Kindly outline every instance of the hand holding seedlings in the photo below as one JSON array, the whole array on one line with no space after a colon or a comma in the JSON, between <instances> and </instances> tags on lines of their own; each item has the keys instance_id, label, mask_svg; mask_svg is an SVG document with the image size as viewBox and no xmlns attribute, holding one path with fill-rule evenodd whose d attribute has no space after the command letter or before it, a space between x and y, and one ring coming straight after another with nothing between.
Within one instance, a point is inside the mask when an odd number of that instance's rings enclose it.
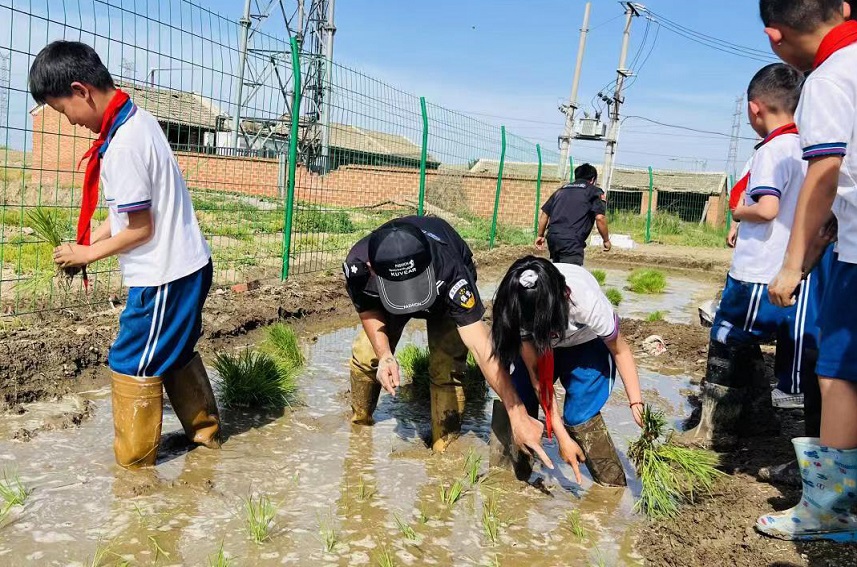
<instances>
[{"instance_id":1,"label":"hand holding seedlings","mask_svg":"<svg viewBox=\"0 0 857 567\"><path fill-rule=\"evenodd\" d=\"M645 405L643 402L639 401L637 402L633 402L629 404L635 422L639 427L643 428L643 413Z\"/></svg>"},{"instance_id":2,"label":"hand holding seedlings","mask_svg":"<svg viewBox=\"0 0 857 567\"><path fill-rule=\"evenodd\" d=\"M396 390L399 386L401 381L399 367L398 363L394 357L390 355L379 361L378 369L376 375L378 381L387 392L395 397Z\"/></svg>"},{"instance_id":3,"label":"hand holding seedlings","mask_svg":"<svg viewBox=\"0 0 857 567\"><path fill-rule=\"evenodd\" d=\"M90 263L90 247L77 244L65 243L55 248L53 254L54 262L62 268L76 268L85 266Z\"/></svg>"}]
</instances>

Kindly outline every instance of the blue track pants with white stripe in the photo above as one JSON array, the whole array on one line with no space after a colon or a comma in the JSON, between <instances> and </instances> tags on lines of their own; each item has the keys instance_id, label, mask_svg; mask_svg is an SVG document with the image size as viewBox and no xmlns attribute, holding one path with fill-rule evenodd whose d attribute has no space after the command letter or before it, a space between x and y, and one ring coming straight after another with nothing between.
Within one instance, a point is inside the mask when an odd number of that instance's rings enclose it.
<instances>
[{"instance_id":1,"label":"blue track pants with white stripe","mask_svg":"<svg viewBox=\"0 0 857 567\"><path fill-rule=\"evenodd\" d=\"M795 394L801 392L801 374L804 368L803 355L807 349L818 350L818 339L817 316L821 293L820 274L814 271L801 283L796 298L796 305L784 308L778 307L770 303L767 284L743 282L728 276L711 332L711 340L731 346L776 341L775 373L778 383L777 388L786 393Z\"/></svg>"},{"instance_id":2,"label":"blue track pants with white stripe","mask_svg":"<svg viewBox=\"0 0 857 567\"><path fill-rule=\"evenodd\" d=\"M108 364L113 372L142 378L162 376L168 371L181 368L192 359L201 331L203 306L212 282L213 267L211 261L204 267L181 279L156 287L130 287L126 305L120 318L119 335L109 351Z\"/></svg>"}]
</instances>

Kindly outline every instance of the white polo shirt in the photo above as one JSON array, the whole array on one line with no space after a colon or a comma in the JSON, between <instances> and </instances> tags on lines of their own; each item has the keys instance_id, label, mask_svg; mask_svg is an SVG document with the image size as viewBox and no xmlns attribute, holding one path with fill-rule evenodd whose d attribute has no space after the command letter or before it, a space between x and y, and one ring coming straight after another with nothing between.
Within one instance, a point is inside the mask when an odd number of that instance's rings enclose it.
<instances>
[{"instance_id":1,"label":"white polo shirt","mask_svg":"<svg viewBox=\"0 0 857 567\"><path fill-rule=\"evenodd\" d=\"M584 268L573 264L555 263L556 267L564 277L567 285L571 292L570 304L569 325L562 339L556 346L558 348L576 346L593 340L597 338L608 340L617 336L619 331L618 318L615 314L612 305L602 291L596 279Z\"/></svg>"},{"instance_id":2,"label":"white polo shirt","mask_svg":"<svg viewBox=\"0 0 857 567\"><path fill-rule=\"evenodd\" d=\"M781 269L794 219L799 192L805 178L807 163L803 160L799 136L795 134L782 134L759 146L750 163L749 180L744 198L745 205L753 205L763 196L772 196L779 199L779 210L775 219L765 222L740 221L730 273L733 278L742 282L768 284Z\"/></svg>"},{"instance_id":3,"label":"white polo shirt","mask_svg":"<svg viewBox=\"0 0 857 567\"><path fill-rule=\"evenodd\" d=\"M187 187L168 142L158 122L149 112L139 109L117 130L104 155L101 166L101 186L108 209L111 232L114 236L128 226L128 212L151 209L154 223L154 234L147 243L119 255L120 267L125 284L131 287L153 287L174 281L198 271L209 262L211 252L199 228Z\"/></svg>"},{"instance_id":4,"label":"white polo shirt","mask_svg":"<svg viewBox=\"0 0 857 567\"><path fill-rule=\"evenodd\" d=\"M837 51L832 55L808 77L804 85L796 117L800 135L804 159L834 155L845 156L840 171L838 189L833 208L839 226L837 251L839 260L850 263L857 263L857 155L853 152L857 144L857 71L857 43Z\"/></svg>"}]
</instances>

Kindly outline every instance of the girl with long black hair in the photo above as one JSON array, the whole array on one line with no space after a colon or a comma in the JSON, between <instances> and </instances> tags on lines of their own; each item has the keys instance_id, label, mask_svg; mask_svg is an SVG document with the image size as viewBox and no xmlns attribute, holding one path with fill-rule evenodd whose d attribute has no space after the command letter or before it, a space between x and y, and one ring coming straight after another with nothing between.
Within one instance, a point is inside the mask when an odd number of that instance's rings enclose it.
<instances>
[{"instance_id":1,"label":"girl with long black hair","mask_svg":"<svg viewBox=\"0 0 857 567\"><path fill-rule=\"evenodd\" d=\"M515 262L502 280L494 299L492 333L495 355L503 366L512 369L512 378L518 393L531 415L536 416L540 402L545 412L548 431L556 433L561 455L573 468L580 483L579 462L584 461L595 482L609 486L626 486L626 481L622 465L600 412L612 390L617 369L622 378L635 422L641 426L642 399L636 365L632 352L619 330L619 320L594 277L582 267L569 264L554 264L543 258L528 256ZM566 393L561 412L553 391L553 384L558 377Z\"/></svg>"}]
</instances>

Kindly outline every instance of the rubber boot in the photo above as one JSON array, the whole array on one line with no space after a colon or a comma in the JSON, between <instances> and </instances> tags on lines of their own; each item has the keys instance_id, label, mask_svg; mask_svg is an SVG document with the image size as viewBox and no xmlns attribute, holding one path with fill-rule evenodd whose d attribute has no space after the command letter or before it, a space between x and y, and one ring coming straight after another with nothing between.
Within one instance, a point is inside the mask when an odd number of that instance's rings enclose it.
<instances>
[{"instance_id":1,"label":"rubber boot","mask_svg":"<svg viewBox=\"0 0 857 567\"><path fill-rule=\"evenodd\" d=\"M432 425L432 449L436 452L443 452L460 434L462 419L465 407L464 387L459 384L438 385L432 382L430 386L431 417Z\"/></svg>"},{"instance_id":2,"label":"rubber boot","mask_svg":"<svg viewBox=\"0 0 857 567\"><path fill-rule=\"evenodd\" d=\"M575 426L566 426L566 429L573 439L581 448L586 458L585 464L595 482L604 486L623 487L627 485L625 474L614 444L601 414L599 413L582 424Z\"/></svg>"},{"instance_id":3,"label":"rubber boot","mask_svg":"<svg viewBox=\"0 0 857 567\"><path fill-rule=\"evenodd\" d=\"M117 464L124 468L137 468L155 466L161 434L163 405L163 382L160 377L138 378L116 373L112 373L112 407L115 434L114 443L114 451Z\"/></svg>"},{"instance_id":4,"label":"rubber boot","mask_svg":"<svg viewBox=\"0 0 857 567\"><path fill-rule=\"evenodd\" d=\"M739 347L735 348L735 372L738 383L747 384L746 393L740 420L737 426L737 431L742 437L763 436L775 436L780 434L780 420L773 405L771 395L772 388L767 376L763 357L759 345Z\"/></svg>"},{"instance_id":5,"label":"rubber boot","mask_svg":"<svg viewBox=\"0 0 857 567\"><path fill-rule=\"evenodd\" d=\"M171 405L183 428L188 439L192 442L213 449L219 449L221 444L219 412L209 378L199 353L195 353L192 359L182 368L164 375L164 387Z\"/></svg>"},{"instance_id":6,"label":"rubber boot","mask_svg":"<svg viewBox=\"0 0 857 567\"><path fill-rule=\"evenodd\" d=\"M672 437L672 441L680 445L724 449L731 448L735 443L734 435L741 415L745 394L744 384L740 384L736 375L736 364L739 360L739 349L711 340L709 348L706 374L700 397L702 402L700 422L696 427Z\"/></svg>"},{"instance_id":7,"label":"rubber boot","mask_svg":"<svg viewBox=\"0 0 857 567\"><path fill-rule=\"evenodd\" d=\"M857 517L852 510L857 501L857 449L841 450L820 446L818 438L801 437L793 440L803 483L803 493L798 505L782 512L761 516L756 523L756 529L766 535L787 540L815 540L826 539L841 542L857 542Z\"/></svg>"},{"instance_id":8,"label":"rubber boot","mask_svg":"<svg viewBox=\"0 0 857 567\"><path fill-rule=\"evenodd\" d=\"M491 430L489 441L489 466L512 470L519 481L527 481L531 476L533 469L533 458L521 451L514 441L509 416L501 400L494 400L492 413Z\"/></svg>"},{"instance_id":9,"label":"rubber boot","mask_svg":"<svg viewBox=\"0 0 857 567\"><path fill-rule=\"evenodd\" d=\"M352 423L371 426L375 423L373 417L381 391L381 387L376 378L378 361L373 348L364 331L360 331L352 346L352 357L350 364Z\"/></svg>"},{"instance_id":10,"label":"rubber boot","mask_svg":"<svg viewBox=\"0 0 857 567\"><path fill-rule=\"evenodd\" d=\"M821 393L815 368L818 352L813 349L807 349L802 352L801 379L801 390L804 394L804 437L814 438L820 436L821 414ZM792 486L801 486L802 482L798 465L796 459L783 464L769 467L764 467L759 470L758 477L762 481Z\"/></svg>"}]
</instances>

